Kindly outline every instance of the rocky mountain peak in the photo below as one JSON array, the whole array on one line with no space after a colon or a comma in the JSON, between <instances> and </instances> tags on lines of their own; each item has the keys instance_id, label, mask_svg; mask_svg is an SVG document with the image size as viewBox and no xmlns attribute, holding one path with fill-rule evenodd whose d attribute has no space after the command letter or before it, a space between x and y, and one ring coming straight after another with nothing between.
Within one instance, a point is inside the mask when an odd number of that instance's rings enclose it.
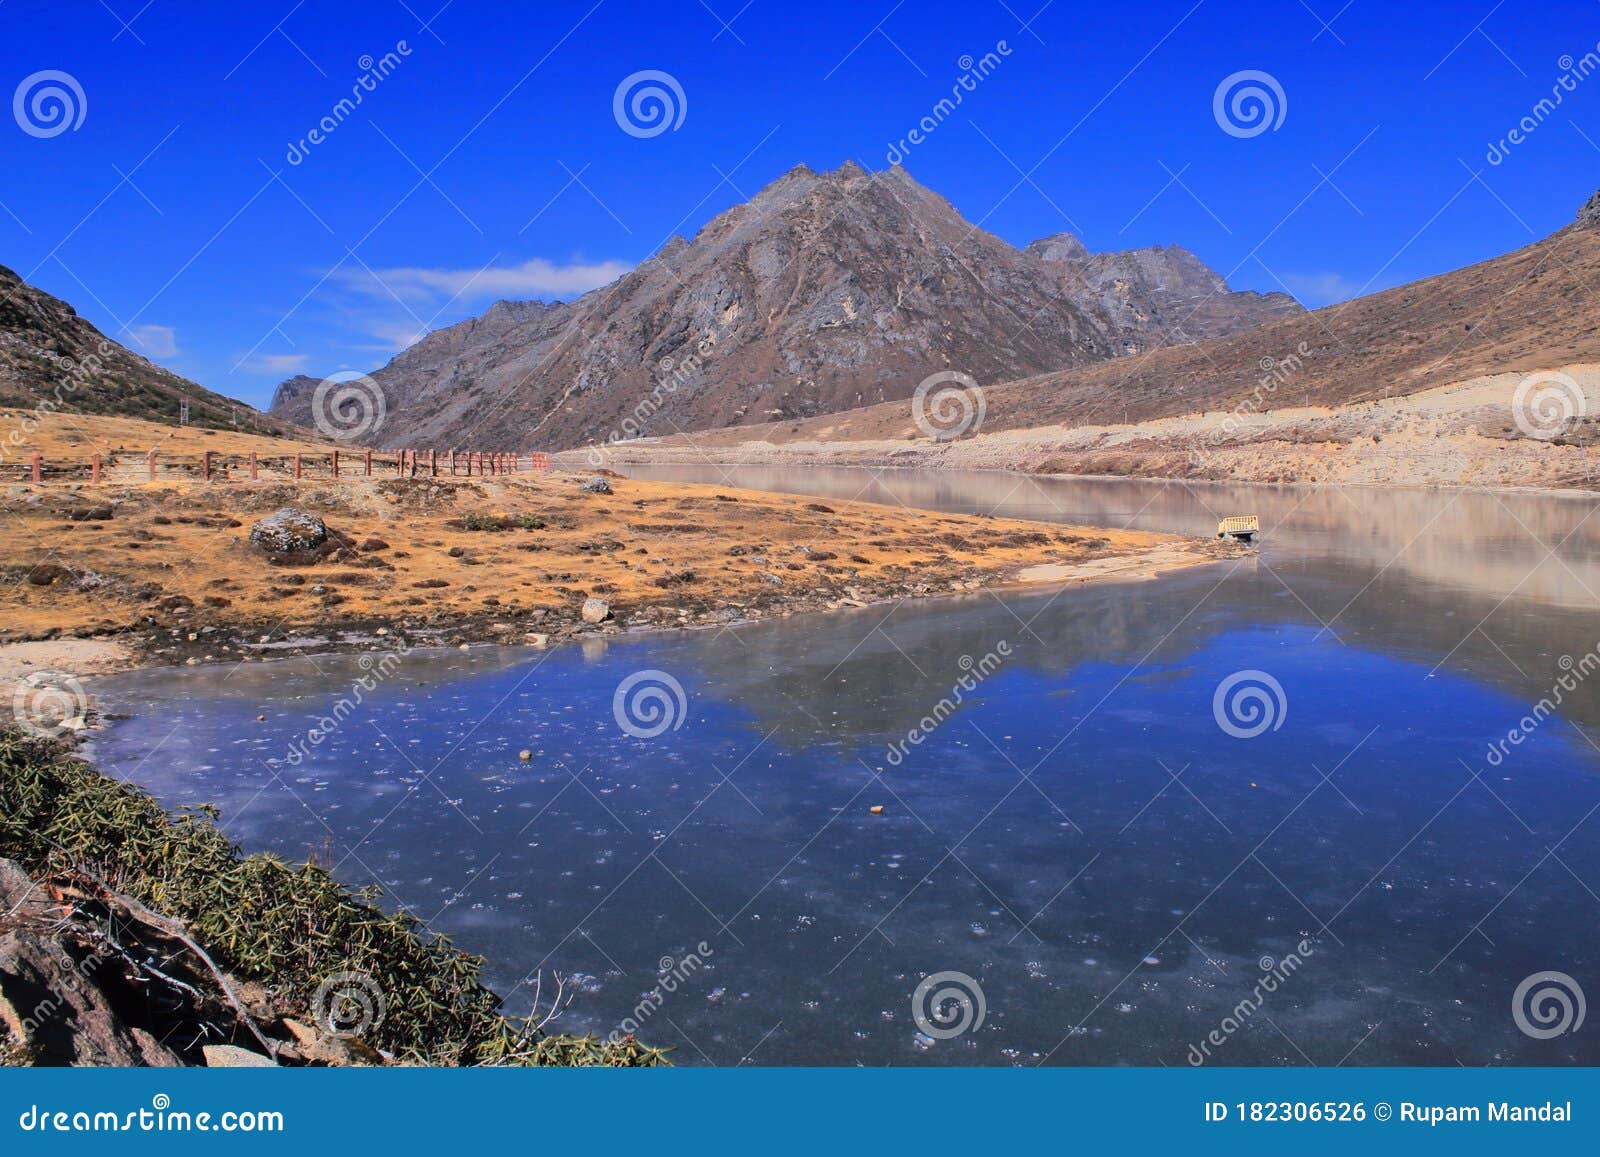
<instances>
[{"instance_id":1,"label":"rocky mountain peak","mask_svg":"<svg viewBox=\"0 0 1600 1157\"><path fill-rule=\"evenodd\" d=\"M1063 262L1080 260L1089 257L1089 251L1082 241L1073 233L1064 231L1031 242L1026 248L1026 252L1048 262Z\"/></svg>"},{"instance_id":2,"label":"rocky mountain peak","mask_svg":"<svg viewBox=\"0 0 1600 1157\"><path fill-rule=\"evenodd\" d=\"M712 218L687 242L675 239L618 281L578 299L516 316L501 308L430 335L374 374L387 394L390 441L563 448L608 439L806 417L906 397L931 373L956 369L986 384L1099 361L1198 333L1232 332L1298 306L1282 295L1233 294L1186 249L1091 255L1072 234L1057 234L1021 250L969 223L952 204L898 166L875 173L848 159L832 171L797 165L745 202ZM673 366L670 389L660 382L661 366Z\"/></svg>"},{"instance_id":3,"label":"rocky mountain peak","mask_svg":"<svg viewBox=\"0 0 1600 1157\"><path fill-rule=\"evenodd\" d=\"M1600 224L1600 191L1596 191L1581 208L1577 216L1577 224L1583 227L1592 227Z\"/></svg>"}]
</instances>

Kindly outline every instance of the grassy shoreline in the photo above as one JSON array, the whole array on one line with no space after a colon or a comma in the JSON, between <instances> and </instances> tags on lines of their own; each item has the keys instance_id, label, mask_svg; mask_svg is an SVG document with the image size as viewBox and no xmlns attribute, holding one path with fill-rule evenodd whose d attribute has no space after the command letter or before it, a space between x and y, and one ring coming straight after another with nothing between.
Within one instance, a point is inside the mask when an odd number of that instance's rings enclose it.
<instances>
[{"instance_id":1,"label":"grassy shoreline","mask_svg":"<svg viewBox=\"0 0 1600 1157\"><path fill-rule=\"evenodd\" d=\"M375 890L351 891L315 863L295 864L265 853L246 856L218 829L214 808L167 812L143 790L107 777L60 745L0 730L0 859L12 861L33 878L47 922L15 905L0 923L0 937L55 937L69 944L80 963L79 976L58 978L61 990L84 982L83 956L92 951L113 962L112 986L103 966L92 980L107 989L143 984L171 988L170 1008L124 1008L123 1013L151 1020L145 1031L195 1038L180 1058L195 1064L203 1038L237 1043L286 1063L351 1063L651 1066L667 1063L664 1053L626 1038L615 1042L546 1032L537 1021L505 1017L500 999L479 980L483 961L426 930L413 917L381 911ZM330 977L357 977L383 1011L358 1034L343 1034L318 1008ZM164 938L174 950L155 974L137 975L149 939ZM3 1050L26 1061L31 1041L17 1039L12 1016ZM317 1029L327 1048L305 1049L307 1026ZM4 991L8 959L0 952L0 991Z\"/></svg>"}]
</instances>

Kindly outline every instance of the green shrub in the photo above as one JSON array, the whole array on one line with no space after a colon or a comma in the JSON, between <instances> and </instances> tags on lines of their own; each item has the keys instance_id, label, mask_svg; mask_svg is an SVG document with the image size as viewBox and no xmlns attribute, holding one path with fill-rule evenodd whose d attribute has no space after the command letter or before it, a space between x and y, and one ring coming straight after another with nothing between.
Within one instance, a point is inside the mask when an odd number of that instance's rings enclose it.
<instances>
[{"instance_id":1,"label":"green shrub","mask_svg":"<svg viewBox=\"0 0 1600 1157\"><path fill-rule=\"evenodd\" d=\"M0 732L0 854L32 872L86 869L115 889L186 923L193 938L223 967L241 978L261 981L290 1009L305 1009L322 980L339 972L365 972L376 981L388 1011L367 1042L410 1062L453 1065L494 1063L641 1066L667 1064L664 1053L629 1040L618 1043L542 1032L536 1025L502 1016L500 999L479 980L483 961L454 947L449 938L429 933L410 915L386 913L374 906L377 889L352 892L315 863L294 865L272 855L243 856L216 825L217 811L210 806L169 814L143 790L111 779L51 746L11 732Z\"/></svg>"}]
</instances>

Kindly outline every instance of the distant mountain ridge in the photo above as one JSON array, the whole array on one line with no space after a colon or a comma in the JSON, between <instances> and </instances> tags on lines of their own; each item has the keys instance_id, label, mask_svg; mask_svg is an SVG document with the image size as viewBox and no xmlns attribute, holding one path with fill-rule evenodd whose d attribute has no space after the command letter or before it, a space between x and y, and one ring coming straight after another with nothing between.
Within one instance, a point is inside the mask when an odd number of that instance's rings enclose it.
<instances>
[{"instance_id":1,"label":"distant mountain ridge","mask_svg":"<svg viewBox=\"0 0 1600 1157\"><path fill-rule=\"evenodd\" d=\"M849 163L820 175L802 165L712 220L690 241L678 238L618 281L568 303L500 302L480 316L430 334L371 375L383 390L388 419L375 437L386 443L567 448L626 434L660 434L808 417L910 396L925 377L949 369L990 384L1085 365L1165 345L1227 334L1304 311L1286 294L1235 293L1193 254L1173 246L1093 255L1067 233L1018 249L967 222L952 205L896 167L873 175ZM310 426L315 379L297 378L280 385L271 413Z\"/></svg>"},{"instance_id":2,"label":"distant mountain ridge","mask_svg":"<svg viewBox=\"0 0 1600 1157\"><path fill-rule=\"evenodd\" d=\"M284 433L285 425L249 406L213 392L153 363L104 335L69 304L23 281L18 274L0 265L0 406L20 408L44 407L60 411L127 416L168 423L178 423L186 401L190 425L225 429L236 424L265 433Z\"/></svg>"},{"instance_id":3,"label":"distant mountain ridge","mask_svg":"<svg viewBox=\"0 0 1600 1157\"><path fill-rule=\"evenodd\" d=\"M934 466L1065 474L1418 485L1516 485L1600 488L1600 335L1591 298L1600 276L1600 192L1579 209L1576 222L1516 250L1450 271L1199 344L1175 346L987 387L981 431L959 441L939 442L922 431L905 403L878 404L820 418L633 443L618 451L617 461Z\"/></svg>"}]
</instances>

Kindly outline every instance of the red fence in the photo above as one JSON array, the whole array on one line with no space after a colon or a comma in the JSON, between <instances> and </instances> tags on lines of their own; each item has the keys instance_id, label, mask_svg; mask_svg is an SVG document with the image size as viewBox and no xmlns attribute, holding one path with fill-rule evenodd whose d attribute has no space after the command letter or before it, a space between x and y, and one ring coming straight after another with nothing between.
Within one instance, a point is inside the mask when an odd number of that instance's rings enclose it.
<instances>
[{"instance_id":1,"label":"red fence","mask_svg":"<svg viewBox=\"0 0 1600 1157\"><path fill-rule=\"evenodd\" d=\"M85 459L47 458L33 450L23 460L0 462L0 478L40 484L51 481L134 482L179 478L220 481L295 480L309 479L328 480L380 477L496 476L549 471L551 467L547 452L493 452L396 449L387 451L330 451L325 454L262 455L254 451L242 455L208 451L195 455L173 455L157 451L96 453Z\"/></svg>"}]
</instances>

